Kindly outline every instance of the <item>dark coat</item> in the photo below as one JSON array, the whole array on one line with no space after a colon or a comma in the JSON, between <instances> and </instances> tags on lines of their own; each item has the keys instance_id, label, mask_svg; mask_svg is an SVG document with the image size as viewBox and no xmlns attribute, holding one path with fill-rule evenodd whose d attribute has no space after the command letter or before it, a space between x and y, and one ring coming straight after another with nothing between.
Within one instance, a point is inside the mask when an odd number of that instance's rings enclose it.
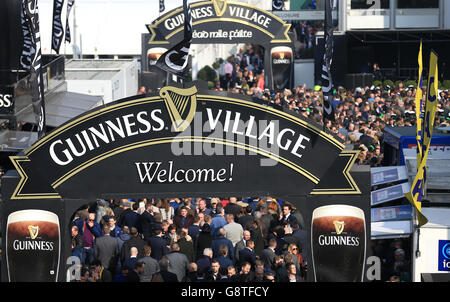
<instances>
[{"instance_id":1,"label":"dark coat","mask_svg":"<svg viewBox=\"0 0 450 302\"><path fill-rule=\"evenodd\" d=\"M239 205L231 203L230 203L223 209L225 210L225 214L233 214L236 221L236 219L238 215L241 211L241 207Z\"/></svg>"},{"instance_id":2,"label":"dark coat","mask_svg":"<svg viewBox=\"0 0 450 302\"><path fill-rule=\"evenodd\" d=\"M301 229L298 229L294 231L292 235L293 237L298 238L301 243L301 246L299 246L300 251L298 251L302 254L303 258L303 259L307 259L309 254L308 235L306 231Z\"/></svg>"},{"instance_id":3,"label":"dark coat","mask_svg":"<svg viewBox=\"0 0 450 302\"><path fill-rule=\"evenodd\" d=\"M229 257L232 261L234 258L234 248L232 242L228 239L223 237L219 237L219 238L213 240L211 244L211 249L212 247L214 257L218 257L219 255L219 249L221 245L223 245L227 246L228 250L228 259Z\"/></svg>"},{"instance_id":4,"label":"dark coat","mask_svg":"<svg viewBox=\"0 0 450 302\"><path fill-rule=\"evenodd\" d=\"M233 266L233 261L231 260L227 257L225 257L221 255L222 256L217 257L218 262L219 260L220 267L228 268L229 266Z\"/></svg>"},{"instance_id":5,"label":"dark coat","mask_svg":"<svg viewBox=\"0 0 450 302\"><path fill-rule=\"evenodd\" d=\"M118 226L116 225L114 229L112 231L111 229L110 235L111 237L115 237L115 238L119 237L122 231L122 229Z\"/></svg>"},{"instance_id":6,"label":"dark coat","mask_svg":"<svg viewBox=\"0 0 450 302\"><path fill-rule=\"evenodd\" d=\"M154 219L153 215L152 215L146 211L145 211L140 215L139 220L139 224L141 229L141 233L143 234L145 240L149 240L147 239L151 237L152 230L152 227L154 223L155 219Z\"/></svg>"},{"instance_id":7,"label":"dark coat","mask_svg":"<svg viewBox=\"0 0 450 302\"><path fill-rule=\"evenodd\" d=\"M149 238L148 243L150 245L151 249L151 256L158 261L165 255L169 253L170 252L168 246L167 248L167 244L166 240L161 237L157 236L154 236Z\"/></svg>"},{"instance_id":8,"label":"dark coat","mask_svg":"<svg viewBox=\"0 0 450 302\"><path fill-rule=\"evenodd\" d=\"M274 267L274 262L276 254L271 249L267 248L262 251L260 259L264 262L264 266L267 270L267 268L273 269Z\"/></svg>"},{"instance_id":9,"label":"dark coat","mask_svg":"<svg viewBox=\"0 0 450 302\"><path fill-rule=\"evenodd\" d=\"M176 225L177 229L180 228L182 228L182 216L180 215L178 215L174 217L173 223ZM186 222L185 220L184 228L189 228L194 222L193 216L192 216L188 214L186 217Z\"/></svg>"},{"instance_id":10,"label":"dark coat","mask_svg":"<svg viewBox=\"0 0 450 302\"><path fill-rule=\"evenodd\" d=\"M238 223L241 224L244 230L249 230L252 226L254 221L254 217L251 215L247 214L247 215L242 216L238 219Z\"/></svg>"},{"instance_id":11,"label":"dark coat","mask_svg":"<svg viewBox=\"0 0 450 302\"><path fill-rule=\"evenodd\" d=\"M261 256L261 254L264 248L265 244L262 232L259 228L255 228L250 231L251 235L251 239L255 242L254 251L257 256Z\"/></svg>"},{"instance_id":12,"label":"dark coat","mask_svg":"<svg viewBox=\"0 0 450 302\"><path fill-rule=\"evenodd\" d=\"M103 271L101 275L101 278L96 281L97 282L112 282L112 276L111 272L107 269L103 269Z\"/></svg>"},{"instance_id":13,"label":"dark coat","mask_svg":"<svg viewBox=\"0 0 450 302\"><path fill-rule=\"evenodd\" d=\"M199 235L200 231L200 226L198 225L194 225L194 224L190 226L189 225L188 231L188 235L194 240Z\"/></svg>"},{"instance_id":14,"label":"dark coat","mask_svg":"<svg viewBox=\"0 0 450 302\"><path fill-rule=\"evenodd\" d=\"M198 259L196 263L197 265L197 271L199 272L206 273L210 268L211 262L211 258L210 260L209 256L204 256L199 259Z\"/></svg>"},{"instance_id":15,"label":"dark coat","mask_svg":"<svg viewBox=\"0 0 450 302\"><path fill-rule=\"evenodd\" d=\"M283 217L279 220L279 224L282 225L283 225L285 221L290 223L293 222L297 223L297 224L299 223L297 219L293 214L292 212L287 218L287 220L283 214Z\"/></svg>"},{"instance_id":16,"label":"dark coat","mask_svg":"<svg viewBox=\"0 0 450 302\"><path fill-rule=\"evenodd\" d=\"M134 283L136 282L140 282L140 278L137 272L133 269L130 269L125 279L127 281L125 282L130 282Z\"/></svg>"},{"instance_id":17,"label":"dark coat","mask_svg":"<svg viewBox=\"0 0 450 302\"><path fill-rule=\"evenodd\" d=\"M254 252L248 248L244 248L246 249L242 249L239 253L239 261L241 266L244 262L249 262L252 266L253 267L255 266L256 256Z\"/></svg>"},{"instance_id":18,"label":"dark coat","mask_svg":"<svg viewBox=\"0 0 450 302\"><path fill-rule=\"evenodd\" d=\"M130 209L126 209L122 214L119 220L118 225L123 228L123 226L128 226L129 229L133 228L131 227L135 227L139 230L140 229L139 224L139 214L138 214Z\"/></svg>"},{"instance_id":19,"label":"dark coat","mask_svg":"<svg viewBox=\"0 0 450 302\"><path fill-rule=\"evenodd\" d=\"M266 238L269 232L271 224L272 219L273 221L273 216L270 214L264 214L266 215L262 215L260 219L261 224L262 232L264 236L264 238Z\"/></svg>"},{"instance_id":20,"label":"dark coat","mask_svg":"<svg viewBox=\"0 0 450 302\"><path fill-rule=\"evenodd\" d=\"M236 263L239 263L239 253L242 249L246 248L246 244L243 238L242 240L236 243L235 248L235 257Z\"/></svg>"},{"instance_id":21,"label":"dark coat","mask_svg":"<svg viewBox=\"0 0 450 302\"><path fill-rule=\"evenodd\" d=\"M286 268L283 266L276 268L275 273L276 271L275 278L276 282L289 282L288 275Z\"/></svg>"},{"instance_id":22,"label":"dark coat","mask_svg":"<svg viewBox=\"0 0 450 302\"><path fill-rule=\"evenodd\" d=\"M302 245L300 239L296 237L291 234L286 234L288 235L285 235L283 239L285 239L283 240L289 244L296 244L297 246L297 247L301 248Z\"/></svg>"},{"instance_id":23,"label":"dark coat","mask_svg":"<svg viewBox=\"0 0 450 302\"><path fill-rule=\"evenodd\" d=\"M196 243L196 258L197 260L203 257L203 252L205 248L210 248L212 243L213 237L211 233L212 232L201 232L197 238Z\"/></svg>"},{"instance_id":24,"label":"dark coat","mask_svg":"<svg viewBox=\"0 0 450 302\"><path fill-rule=\"evenodd\" d=\"M251 270L249 273L250 274L242 274L238 275L238 282L253 282L254 278L254 274Z\"/></svg>"},{"instance_id":25,"label":"dark coat","mask_svg":"<svg viewBox=\"0 0 450 302\"><path fill-rule=\"evenodd\" d=\"M135 269L135 264L137 263L138 259L135 257L130 258L132 257L128 258L124 261L124 262L122 266L123 267L128 267L129 271L129 273Z\"/></svg>"},{"instance_id":26,"label":"dark coat","mask_svg":"<svg viewBox=\"0 0 450 302\"><path fill-rule=\"evenodd\" d=\"M214 275L211 271L207 273L205 277L206 282L217 282L221 278L220 274L217 274L215 277Z\"/></svg>"},{"instance_id":27,"label":"dark coat","mask_svg":"<svg viewBox=\"0 0 450 302\"><path fill-rule=\"evenodd\" d=\"M177 275L173 273L166 271L160 271L160 273L159 273L162 277L165 283L166 282L178 282Z\"/></svg>"},{"instance_id":28,"label":"dark coat","mask_svg":"<svg viewBox=\"0 0 450 302\"><path fill-rule=\"evenodd\" d=\"M191 241L187 241L186 238L182 238L177 241L177 242L180 248L180 252L184 254L188 258L189 262L189 263L194 262L194 249L193 242Z\"/></svg>"},{"instance_id":29,"label":"dark coat","mask_svg":"<svg viewBox=\"0 0 450 302\"><path fill-rule=\"evenodd\" d=\"M103 237L96 238L94 246L94 257L99 260L104 268L114 271L118 260L119 252L118 244L117 239L110 236L101 236Z\"/></svg>"},{"instance_id":30,"label":"dark coat","mask_svg":"<svg viewBox=\"0 0 450 302\"><path fill-rule=\"evenodd\" d=\"M137 256L138 258L142 258L145 256L144 247L147 243L145 241L138 237L131 237L128 241L124 242L124 243L121 250L121 261L122 263L131 256L130 251L131 247L136 247L138 251L138 255Z\"/></svg>"}]
</instances>

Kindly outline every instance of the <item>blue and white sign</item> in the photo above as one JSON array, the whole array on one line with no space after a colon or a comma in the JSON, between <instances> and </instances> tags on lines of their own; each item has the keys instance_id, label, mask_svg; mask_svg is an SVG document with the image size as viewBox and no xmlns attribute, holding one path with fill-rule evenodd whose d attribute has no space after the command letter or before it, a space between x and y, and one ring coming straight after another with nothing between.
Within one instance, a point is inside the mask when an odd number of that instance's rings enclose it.
<instances>
[{"instance_id":1,"label":"blue and white sign","mask_svg":"<svg viewBox=\"0 0 450 302\"><path fill-rule=\"evenodd\" d=\"M439 253L438 270L441 271L450 271L450 240L439 240Z\"/></svg>"},{"instance_id":2,"label":"blue and white sign","mask_svg":"<svg viewBox=\"0 0 450 302\"><path fill-rule=\"evenodd\" d=\"M371 211L371 221L373 222L380 221L403 220L407 220L411 219L412 215L412 206L410 205L404 205L400 206L387 207L377 208L372 208Z\"/></svg>"}]
</instances>

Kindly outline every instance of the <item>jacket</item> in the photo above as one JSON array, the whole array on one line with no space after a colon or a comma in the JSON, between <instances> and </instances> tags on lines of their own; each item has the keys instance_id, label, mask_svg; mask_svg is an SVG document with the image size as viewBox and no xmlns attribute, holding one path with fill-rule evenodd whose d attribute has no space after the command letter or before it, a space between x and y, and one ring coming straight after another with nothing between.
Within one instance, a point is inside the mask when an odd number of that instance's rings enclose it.
<instances>
[{"instance_id":1,"label":"jacket","mask_svg":"<svg viewBox=\"0 0 450 302\"><path fill-rule=\"evenodd\" d=\"M124 243L124 242L128 241L131 237L129 234L125 234L123 233L121 234L117 237L116 238L118 243L119 251L121 251L122 247Z\"/></svg>"},{"instance_id":2,"label":"jacket","mask_svg":"<svg viewBox=\"0 0 450 302\"><path fill-rule=\"evenodd\" d=\"M131 256L130 251L131 247L136 247L138 251L138 253L137 257L140 258L144 257L144 247L147 243L145 241L138 237L131 237L128 241L124 242L124 243L121 250L121 259L122 263Z\"/></svg>"},{"instance_id":3,"label":"jacket","mask_svg":"<svg viewBox=\"0 0 450 302\"><path fill-rule=\"evenodd\" d=\"M140 230L139 221L139 214L129 209L128 209L124 211L118 224L119 224L120 227L127 226L130 230L132 227L136 227L139 231Z\"/></svg>"},{"instance_id":4,"label":"jacket","mask_svg":"<svg viewBox=\"0 0 450 302\"><path fill-rule=\"evenodd\" d=\"M186 238L182 238L177 241L177 242L180 248L180 252L184 254L188 258L189 262L189 263L194 262L194 256L195 258L194 251L193 241L188 241Z\"/></svg>"},{"instance_id":5,"label":"jacket","mask_svg":"<svg viewBox=\"0 0 450 302\"><path fill-rule=\"evenodd\" d=\"M146 211L145 211L140 215L139 219L139 223L141 230L141 232L146 240L151 237L152 231L152 227L155 221L154 216L149 213Z\"/></svg>"},{"instance_id":6,"label":"jacket","mask_svg":"<svg viewBox=\"0 0 450 302\"><path fill-rule=\"evenodd\" d=\"M238 242L235 246L235 257L236 263L239 263L239 253L242 249L246 248L246 243L244 239L242 239L242 240Z\"/></svg>"},{"instance_id":7,"label":"jacket","mask_svg":"<svg viewBox=\"0 0 450 302\"><path fill-rule=\"evenodd\" d=\"M228 268L229 266L233 266L233 261L231 260L227 257L225 257L221 255L222 256L217 257L217 259L219 262L221 269L222 267L224 268Z\"/></svg>"},{"instance_id":8,"label":"jacket","mask_svg":"<svg viewBox=\"0 0 450 302\"><path fill-rule=\"evenodd\" d=\"M240 265L241 265L245 262L249 262L252 266L253 267L255 266L256 256L254 252L248 248L244 248L246 249L242 249L239 253L240 253L239 258Z\"/></svg>"},{"instance_id":9,"label":"jacket","mask_svg":"<svg viewBox=\"0 0 450 302\"><path fill-rule=\"evenodd\" d=\"M168 249L166 240L161 237L157 236L154 236L149 238L148 243L150 245L151 249L151 256L158 261L165 255L169 253L169 247Z\"/></svg>"},{"instance_id":10,"label":"jacket","mask_svg":"<svg viewBox=\"0 0 450 302\"><path fill-rule=\"evenodd\" d=\"M247 215L242 216L238 219L238 223L242 226L244 230L249 230L252 226L254 221L254 217L251 215L247 214Z\"/></svg>"},{"instance_id":11,"label":"jacket","mask_svg":"<svg viewBox=\"0 0 450 302\"><path fill-rule=\"evenodd\" d=\"M264 263L264 267L267 269L268 268L273 269L274 267L274 262L276 254L275 253L272 249L268 248L267 248L263 250L261 254L261 259Z\"/></svg>"},{"instance_id":12,"label":"jacket","mask_svg":"<svg viewBox=\"0 0 450 302\"><path fill-rule=\"evenodd\" d=\"M173 221L173 222L177 227L178 228L184 227L185 228L189 228L194 222L194 220L192 216L187 214L186 219L183 227L182 224L182 216L180 215L176 215Z\"/></svg>"},{"instance_id":13,"label":"jacket","mask_svg":"<svg viewBox=\"0 0 450 302\"><path fill-rule=\"evenodd\" d=\"M225 237L231 241L234 247L238 241L239 242L243 237L243 230L242 226L238 223L234 222L230 222L232 223L229 223L223 227L225 231Z\"/></svg>"},{"instance_id":14,"label":"jacket","mask_svg":"<svg viewBox=\"0 0 450 302\"><path fill-rule=\"evenodd\" d=\"M122 229L118 226L116 225L114 229L112 231L111 229L110 236L113 237L117 237L115 238L119 237L122 231Z\"/></svg>"},{"instance_id":15,"label":"jacket","mask_svg":"<svg viewBox=\"0 0 450 302\"><path fill-rule=\"evenodd\" d=\"M169 264L168 271L173 273L177 275L178 282L182 281L186 275L189 266L189 262L186 256L183 254L179 252L172 252L166 256L169 260Z\"/></svg>"},{"instance_id":16,"label":"jacket","mask_svg":"<svg viewBox=\"0 0 450 302\"><path fill-rule=\"evenodd\" d=\"M110 236L105 236L96 238L94 246L94 257L101 261L103 267L107 269L115 269L117 262L119 253L118 244L117 240Z\"/></svg>"},{"instance_id":17,"label":"jacket","mask_svg":"<svg viewBox=\"0 0 450 302\"><path fill-rule=\"evenodd\" d=\"M228 239L223 237L219 237L219 238L212 240L211 247L213 251L213 254L215 258L219 256L219 249L221 245L223 245L227 246L228 250L228 259L229 257L232 261L234 258L234 248L232 242Z\"/></svg>"},{"instance_id":18,"label":"jacket","mask_svg":"<svg viewBox=\"0 0 450 302\"><path fill-rule=\"evenodd\" d=\"M145 257L140 259L139 261L144 263L145 264L144 268L144 272L140 275L141 282L151 282L153 275L154 275L160 271L160 269L159 264L157 260L149 256L145 256Z\"/></svg>"}]
</instances>

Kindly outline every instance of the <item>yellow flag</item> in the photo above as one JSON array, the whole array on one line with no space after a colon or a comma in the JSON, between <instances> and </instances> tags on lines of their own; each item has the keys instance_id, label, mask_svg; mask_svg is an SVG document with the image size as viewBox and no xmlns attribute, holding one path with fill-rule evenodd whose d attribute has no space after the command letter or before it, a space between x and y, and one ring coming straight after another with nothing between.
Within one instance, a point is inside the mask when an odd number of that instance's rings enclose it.
<instances>
[{"instance_id":1,"label":"yellow flag","mask_svg":"<svg viewBox=\"0 0 450 302\"><path fill-rule=\"evenodd\" d=\"M423 70L422 47L422 43L421 41L418 57L419 72L418 79L418 83L416 91L415 100L416 122L416 129L417 151L417 168L418 170L422 160L422 133L422 120L421 116L422 102L423 94L422 90L423 76Z\"/></svg>"},{"instance_id":2,"label":"yellow flag","mask_svg":"<svg viewBox=\"0 0 450 302\"><path fill-rule=\"evenodd\" d=\"M406 197L415 209L418 217L420 227L428 222L427 218L421 213L421 203L423 195L423 191L426 180L426 163L428 156L434 124L437 105L438 83L438 64L437 66L438 56L434 51L431 51L430 58L430 63L429 76L427 84L427 97L425 109L424 124L422 138L423 136L423 142L422 159L416 176L411 187L411 191L405 194Z\"/></svg>"}]
</instances>

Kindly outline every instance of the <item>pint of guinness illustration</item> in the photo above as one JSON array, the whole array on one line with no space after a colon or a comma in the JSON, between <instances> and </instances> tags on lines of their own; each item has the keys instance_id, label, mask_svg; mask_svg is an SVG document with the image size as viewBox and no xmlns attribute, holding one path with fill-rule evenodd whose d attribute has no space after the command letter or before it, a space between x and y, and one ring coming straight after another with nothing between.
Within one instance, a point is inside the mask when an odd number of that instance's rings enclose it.
<instances>
[{"instance_id":1,"label":"pint of guinness illustration","mask_svg":"<svg viewBox=\"0 0 450 302\"><path fill-rule=\"evenodd\" d=\"M315 281L320 282L359 282L363 281L363 275L365 259L366 242L365 231L365 218L363 210L356 207L345 205L331 205L320 207L315 209L312 216L311 241L313 265Z\"/></svg>"},{"instance_id":2,"label":"pint of guinness illustration","mask_svg":"<svg viewBox=\"0 0 450 302\"><path fill-rule=\"evenodd\" d=\"M60 251L60 233L59 220L57 215L51 212L40 210L22 210L10 214L7 221L6 244L6 255L8 276L9 282L57 282Z\"/></svg>"},{"instance_id":3,"label":"pint of guinness illustration","mask_svg":"<svg viewBox=\"0 0 450 302\"><path fill-rule=\"evenodd\" d=\"M148 49L147 54L148 64L149 68L150 66L154 66L161 55L165 53L167 50L166 48L160 47L154 47L156 48L152 48Z\"/></svg>"},{"instance_id":4,"label":"pint of guinness illustration","mask_svg":"<svg viewBox=\"0 0 450 302\"><path fill-rule=\"evenodd\" d=\"M273 86L275 90L281 90L289 87L291 78L291 70L293 62L293 57L292 48L285 46L279 46L272 48L271 53Z\"/></svg>"}]
</instances>

